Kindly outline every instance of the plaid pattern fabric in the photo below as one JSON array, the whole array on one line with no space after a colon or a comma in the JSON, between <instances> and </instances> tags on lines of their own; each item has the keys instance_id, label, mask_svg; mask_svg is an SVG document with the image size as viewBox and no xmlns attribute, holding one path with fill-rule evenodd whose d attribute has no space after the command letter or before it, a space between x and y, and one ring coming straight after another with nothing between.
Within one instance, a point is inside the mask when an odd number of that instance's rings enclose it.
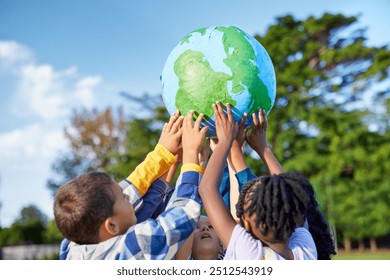
<instances>
[{"instance_id":1,"label":"plaid pattern fabric","mask_svg":"<svg viewBox=\"0 0 390 280\"><path fill-rule=\"evenodd\" d=\"M157 219L149 219L139 224L132 226L125 235L117 236L99 244L85 245L78 245L72 242L64 242L61 246L61 259L68 259L144 259L149 260L172 259L179 248L193 231L200 216L201 201L198 190L201 174L194 171L187 171L180 175L177 186L167 207L166 211L161 214ZM127 186L128 195L137 195L135 187Z\"/></svg>"},{"instance_id":2,"label":"plaid pattern fabric","mask_svg":"<svg viewBox=\"0 0 390 280\"><path fill-rule=\"evenodd\" d=\"M135 213L137 213L142 206L143 204L142 196L141 195L137 189L131 182L126 179L123 179L119 184L123 190L123 193L128 195L129 197L130 203L133 205Z\"/></svg>"},{"instance_id":3,"label":"plaid pattern fabric","mask_svg":"<svg viewBox=\"0 0 390 280\"><path fill-rule=\"evenodd\" d=\"M167 205L176 187L170 185L166 182L160 179L158 179L152 183L147 192L142 198L143 203L141 208L136 212L137 223L140 223L150 218L156 219L161 213L165 211Z\"/></svg>"}]
</instances>

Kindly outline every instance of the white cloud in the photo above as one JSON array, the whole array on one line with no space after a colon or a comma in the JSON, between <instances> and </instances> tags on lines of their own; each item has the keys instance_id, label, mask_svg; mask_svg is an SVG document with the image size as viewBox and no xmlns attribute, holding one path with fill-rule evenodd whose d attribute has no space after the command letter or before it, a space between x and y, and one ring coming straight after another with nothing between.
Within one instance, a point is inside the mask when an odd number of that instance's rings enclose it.
<instances>
[{"instance_id":1,"label":"white cloud","mask_svg":"<svg viewBox=\"0 0 390 280\"><path fill-rule=\"evenodd\" d=\"M13 97L14 103L11 111L17 116L21 116L26 117L30 116L37 117L45 121L53 120L62 118L68 114L75 107L85 107L90 108L96 104L96 87L100 84L102 80L100 76L81 76L76 66L71 66L65 69L60 70L56 69L50 64L39 64L35 62L35 58L33 52L25 46L13 41L0 41L0 73L11 75L16 88Z\"/></svg>"},{"instance_id":2,"label":"white cloud","mask_svg":"<svg viewBox=\"0 0 390 280\"><path fill-rule=\"evenodd\" d=\"M38 124L34 124L23 128L15 129L9 132L0 134L0 146L2 150L0 160L0 170L11 169L20 169L21 171L26 169L37 168L40 166L47 166L47 162L52 162L60 150L66 149L67 143L63 136L63 132L61 129L55 130L47 130L44 125Z\"/></svg>"},{"instance_id":3,"label":"white cloud","mask_svg":"<svg viewBox=\"0 0 390 280\"><path fill-rule=\"evenodd\" d=\"M51 207L51 198L44 184L51 173L50 166L59 155L68 148L68 144L63 134L63 129L69 119L73 108L82 107L90 108L96 104L96 92L102 80L101 76L81 75L76 66L71 66L65 69L56 69L53 65L38 63L30 49L16 42L0 41L0 96L3 107L7 108L6 112L2 112L2 119L7 121L0 122L0 173L2 181L0 197L2 204L2 217L6 213L7 222L12 222L19 209L29 203L39 204L47 213Z\"/></svg>"},{"instance_id":4,"label":"white cloud","mask_svg":"<svg viewBox=\"0 0 390 280\"><path fill-rule=\"evenodd\" d=\"M17 109L22 109L24 113L32 113L46 120L48 120L65 115L65 97L63 93L63 85L61 82L61 73L56 73L51 65L26 65L21 68L20 75L20 80L18 92L19 101L22 101L23 106L21 106ZM30 110L26 112L26 108Z\"/></svg>"},{"instance_id":5,"label":"white cloud","mask_svg":"<svg viewBox=\"0 0 390 280\"><path fill-rule=\"evenodd\" d=\"M99 84L100 84L101 80L101 78L97 76L90 76L82 79L77 83L75 92L74 96L86 107L91 108L95 103L95 99L93 93L93 88Z\"/></svg>"},{"instance_id":6,"label":"white cloud","mask_svg":"<svg viewBox=\"0 0 390 280\"><path fill-rule=\"evenodd\" d=\"M95 89L100 83L102 79L98 76L88 76L80 78L77 72L77 68L73 66L61 71L55 69L50 65L30 65L22 66L19 78L20 79L18 91L18 104L21 100L24 106L18 106L19 113L22 112L25 114L27 108L27 113L31 113L45 120L50 120L62 118L67 114L75 107L84 107L91 108L95 103L96 96Z\"/></svg>"},{"instance_id":7,"label":"white cloud","mask_svg":"<svg viewBox=\"0 0 390 280\"><path fill-rule=\"evenodd\" d=\"M21 62L31 61L35 58L34 57L31 51L26 47L14 41L0 41L0 66L11 66L17 64Z\"/></svg>"}]
</instances>

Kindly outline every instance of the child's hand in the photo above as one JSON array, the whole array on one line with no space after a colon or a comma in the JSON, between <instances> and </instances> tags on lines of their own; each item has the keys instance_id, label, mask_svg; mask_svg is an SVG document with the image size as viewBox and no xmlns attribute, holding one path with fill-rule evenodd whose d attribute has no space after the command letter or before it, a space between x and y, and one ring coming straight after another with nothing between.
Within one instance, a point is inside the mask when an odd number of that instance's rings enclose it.
<instances>
[{"instance_id":1,"label":"child's hand","mask_svg":"<svg viewBox=\"0 0 390 280\"><path fill-rule=\"evenodd\" d=\"M218 146L219 144L220 146L221 142L225 142L229 144L230 146L237 133L238 129L238 123L234 121L234 120L230 104L227 104L226 107L227 111L227 115L224 113L222 105L219 101L217 104L213 104L215 122L217 138L218 138Z\"/></svg>"},{"instance_id":2,"label":"child's hand","mask_svg":"<svg viewBox=\"0 0 390 280\"><path fill-rule=\"evenodd\" d=\"M267 126L267 120L266 115L264 110L260 109L258 112L258 118L254 112L252 115L254 124L252 130L248 133L246 135L246 140L250 147L254 150L260 155L264 155L264 151L267 147L266 134Z\"/></svg>"},{"instance_id":3,"label":"child's hand","mask_svg":"<svg viewBox=\"0 0 390 280\"><path fill-rule=\"evenodd\" d=\"M165 123L159 140L158 143L162 145L169 150L172 154L176 155L179 151L181 147L180 143L182 135L182 131L181 127L183 122L183 117L179 115L179 111L177 110L170 118L168 123Z\"/></svg>"},{"instance_id":4,"label":"child's hand","mask_svg":"<svg viewBox=\"0 0 390 280\"><path fill-rule=\"evenodd\" d=\"M210 144L210 138L207 138L199 153L199 165L205 168L208 158L210 154L211 149Z\"/></svg>"},{"instance_id":5,"label":"child's hand","mask_svg":"<svg viewBox=\"0 0 390 280\"><path fill-rule=\"evenodd\" d=\"M236 142L238 146L242 149L244 148L245 141L245 137L247 130L245 127L245 123L247 118L247 114L245 112L242 117L241 121L239 125L237 133L234 141Z\"/></svg>"},{"instance_id":6,"label":"child's hand","mask_svg":"<svg viewBox=\"0 0 390 280\"><path fill-rule=\"evenodd\" d=\"M218 143L218 139L214 137L212 138L210 138L210 148L212 152L214 151Z\"/></svg>"},{"instance_id":7,"label":"child's hand","mask_svg":"<svg viewBox=\"0 0 390 280\"><path fill-rule=\"evenodd\" d=\"M199 164L199 160L198 155L201 150L203 142L205 138L206 133L208 129L208 125L200 129L201 122L203 117L203 113L199 115L194 124L192 123L194 111L190 111L185 118L183 124L182 144L183 150L183 163L186 163L190 162Z\"/></svg>"},{"instance_id":8,"label":"child's hand","mask_svg":"<svg viewBox=\"0 0 390 280\"><path fill-rule=\"evenodd\" d=\"M229 169L235 173L243 170L247 168L248 166L245 159L244 154L245 136L248 128L245 128L245 124L247 116L245 112L243 115L239 125L237 134L232 144L228 158L228 163ZM231 186L230 190L231 192L230 197L231 195L231 201L235 200L234 201L234 204L237 202L238 197L238 187L234 188L233 183L237 185L235 178L231 178ZM234 199L232 195L233 193L237 195L237 199ZM233 214L235 217L235 212L234 210ZM232 206L232 211L233 209L234 206Z\"/></svg>"}]
</instances>

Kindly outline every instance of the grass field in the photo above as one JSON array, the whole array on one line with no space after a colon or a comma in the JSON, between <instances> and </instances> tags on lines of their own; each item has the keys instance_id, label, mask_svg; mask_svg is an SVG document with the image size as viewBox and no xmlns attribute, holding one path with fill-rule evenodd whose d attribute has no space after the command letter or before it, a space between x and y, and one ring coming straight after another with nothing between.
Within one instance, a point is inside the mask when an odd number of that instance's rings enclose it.
<instances>
[{"instance_id":1,"label":"grass field","mask_svg":"<svg viewBox=\"0 0 390 280\"><path fill-rule=\"evenodd\" d=\"M332 259L335 260L390 260L390 250L378 250L378 252L373 253L369 251L365 252L356 252L346 253L342 251L339 251L337 255Z\"/></svg>"}]
</instances>

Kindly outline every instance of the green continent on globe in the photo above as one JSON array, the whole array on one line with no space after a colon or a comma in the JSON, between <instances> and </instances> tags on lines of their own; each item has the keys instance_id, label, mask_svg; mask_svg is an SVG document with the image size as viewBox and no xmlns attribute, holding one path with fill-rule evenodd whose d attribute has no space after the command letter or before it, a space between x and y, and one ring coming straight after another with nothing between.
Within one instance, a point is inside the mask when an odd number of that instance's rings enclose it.
<instances>
[{"instance_id":1,"label":"green continent on globe","mask_svg":"<svg viewBox=\"0 0 390 280\"><path fill-rule=\"evenodd\" d=\"M237 103L231 98L227 86L227 82L232 79L228 74L221 72L214 72L209 63L201 52L197 51L186 50L184 53L179 56L175 63L174 70L179 79L179 88L177 92L175 104L177 108L181 108L181 113L184 114L191 110L195 110L199 113L203 113L207 117L213 116L213 108L210 106L218 100L224 104L229 103L234 106Z\"/></svg>"},{"instance_id":2,"label":"green continent on globe","mask_svg":"<svg viewBox=\"0 0 390 280\"><path fill-rule=\"evenodd\" d=\"M246 113L250 114L262 108L268 112L272 107L272 101L270 98L267 87L259 77L260 72L256 64L256 54L250 42L247 38L244 32L234 27L218 27L215 29L222 33L222 41L223 47L226 57L223 61L227 67L231 70L231 75L224 72L215 72L207 60L205 55L201 51L187 50L181 54L174 63L174 71L179 80L175 101L176 108L180 108L182 114L186 114L190 110L194 110L199 113L204 113L207 118L213 116L213 110L211 105L217 101L235 106L236 102L231 95L235 94L239 94L245 91L249 94L249 99ZM203 36L208 28L202 28L192 32L181 41L180 45L187 43L194 33L199 33ZM229 82L231 90L229 91Z\"/></svg>"},{"instance_id":3,"label":"green continent on globe","mask_svg":"<svg viewBox=\"0 0 390 280\"><path fill-rule=\"evenodd\" d=\"M193 36L194 33L200 33L202 36L205 35L208 28L206 27L202 28L200 28L196 30L195 30L189 34L184 37L179 44L182 45L185 43L188 43L189 39Z\"/></svg>"},{"instance_id":4,"label":"green continent on globe","mask_svg":"<svg viewBox=\"0 0 390 280\"><path fill-rule=\"evenodd\" d=\"M258 108L262 108L267 111L271 109L272 103L267 88L259 76L260 73L258 68L254 63L256 60L256 55L251 44L247 39L245 34L240 30L234 27L217 27L217 30L223 31L223 43L225 52L227 57L224 61L228 67L232 70L233 74L231 78L233 83L232 90L232 94L236 94L241 92L244 90L243 85L247 86L247 90L251 97L251 100L248 104L248 113L256 112ZM230 46L235 46L231 53L229 50ZM239 55L237 55L237 51L241 51Z\"/></svg>"}]
</instances>

